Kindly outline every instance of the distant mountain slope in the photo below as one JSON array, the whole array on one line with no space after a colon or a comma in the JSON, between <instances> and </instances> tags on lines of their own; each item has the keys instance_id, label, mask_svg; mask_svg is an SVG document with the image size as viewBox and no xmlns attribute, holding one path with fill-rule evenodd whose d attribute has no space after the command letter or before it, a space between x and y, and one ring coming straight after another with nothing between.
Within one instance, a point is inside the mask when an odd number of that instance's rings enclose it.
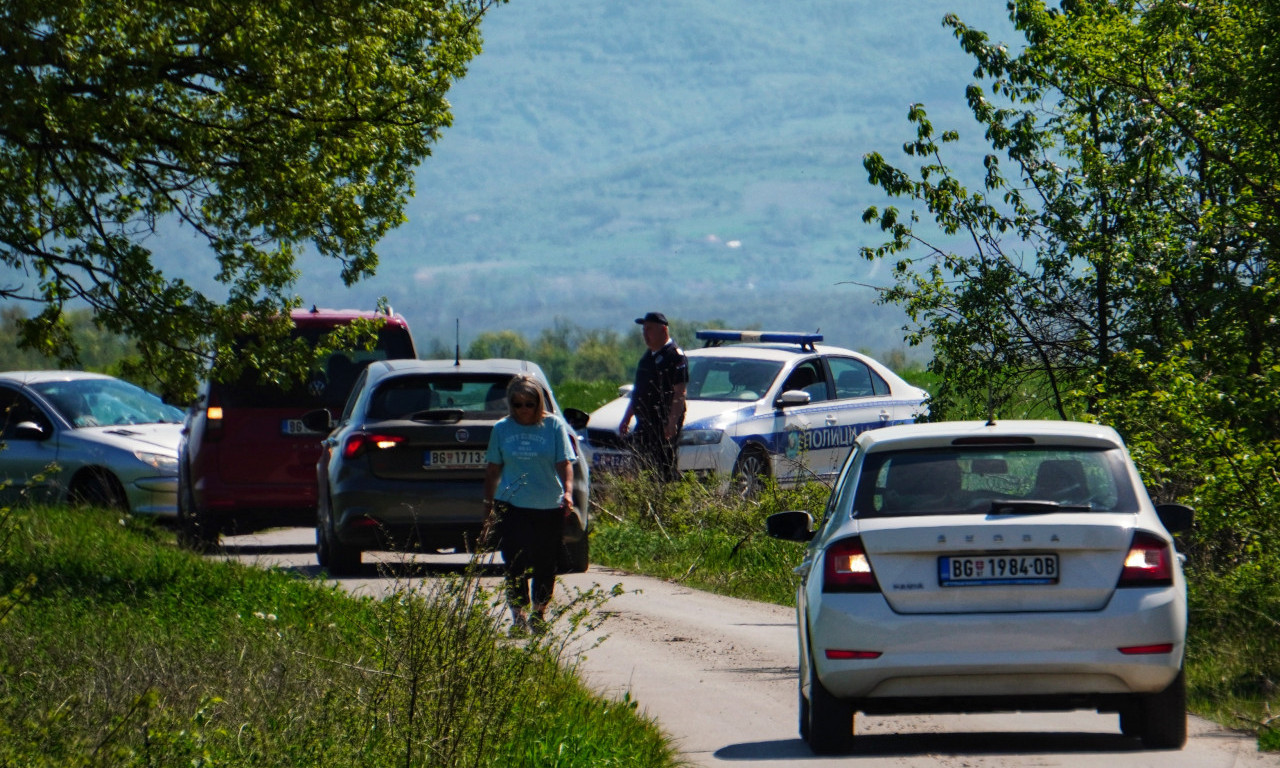
<instances>
[{"instance_id":1,"label":"distant mountain slope","mask_svg":"<svg viewBox=\"0 0 1280 768\"><path fill-rule=\"evenodd\" d=\"M873 149L895 156L912 131L904 116L910 102L925 102L938 124L974 131L961 100L972 66L940 23L948 10L987 29L1004 29L1003 2L874 3L857 0L713 0L616 3L603 0L517 0L495 9L484 23L485 49L451 95L456 120L421 171L409 222L385 240L377 285L426 337L451 337L454 318L461 318L464 336L497 328L537 330L561 315L583 327L623 327L639 312L655 307L687 319L723 318L732 324L824 330L832 341L875 350L901 345L900 316L872 305L872 293L841 281L875 281L875 267L859 259L857 248L881 239L859 219L864 206L884 202L866 182L860 157Z\"/></svg>"}]
</instances>

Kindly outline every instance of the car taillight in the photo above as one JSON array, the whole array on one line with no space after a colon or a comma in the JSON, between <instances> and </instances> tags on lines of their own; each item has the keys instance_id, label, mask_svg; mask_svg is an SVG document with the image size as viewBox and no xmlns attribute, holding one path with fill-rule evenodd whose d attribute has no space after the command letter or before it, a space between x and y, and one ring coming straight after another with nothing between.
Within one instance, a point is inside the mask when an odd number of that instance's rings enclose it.
<instances>
[{"instance_id":1,"label":"car taillight","mask_svg":"<svg viewBox=\"0 0 1280 768\"><path fill-rule=\"evenodd\" d=\"M824 554L823 592L879 592L879 588L860 537L851 537L835 542L827 547Z\"/></svg>"},{"instance_id":2,"label":"car taillight","mask_svg":"<svg viewBox=\"0 0 1280 768\"><path fill-rule=\"evenodd\" d=\"M1137 531L1134 535L1129 552L1126 556L1118 587L1139 587L1170 586L1173 581L1173 554L1170 544L1160 536L1146 531Z\"/></svg>"},{"instance_id":3,"label":"car taillight","mask_svg":"<svg viewBox=\"0 0 1280 768\"><path fill-rule=\"evenodd\" d=\"M357 432L349 435L343 447L343 456L347 459L354 458L370 450L385 449L393 447L406 439L402 436Z\"/></svg>"},{"instance_id":4,"label":"car taillight","mask_svg":"<svg viewBox=\"0 0 1280 768\"><path fill-rule=\"evenodd\" d=\"M222 407L215 405L210 405L205 410L204 440L217 440L221 438L223 429L223 411Z\"/></svg>"}]
</instances>

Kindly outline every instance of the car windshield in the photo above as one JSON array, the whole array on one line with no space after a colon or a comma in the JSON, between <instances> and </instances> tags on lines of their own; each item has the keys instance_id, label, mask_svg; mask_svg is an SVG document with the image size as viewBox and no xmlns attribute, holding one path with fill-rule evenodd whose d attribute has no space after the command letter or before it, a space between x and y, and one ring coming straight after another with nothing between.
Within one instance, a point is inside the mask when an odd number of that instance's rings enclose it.
<instances>
[{"instance_id":1,"label":"car windshield","mask_svg":"<svg viewBox=\"0 0 1280 768\"><path fill-rule=\"evenodd\" d=\"M986 513L996 515L1021 515L1057 512L1137 512L1137 502L1121 451L1117 449L1093 449L1073 447L996 447L969 449L952 448L868 454L860 471L854 513L858 518Z\"/></svg>"},{"instance_id":2,"label":"car windshield","mask_svg":"<svg viewBox=\"0 0 1280 768\"><path fill-rule=\"evenodd\" d=\"M393 377L380 383L370 399L367 416L370 420L403 419L420 412L443 409L462 410L467 418L501 418L508 413L506 397L510 375L476 373L472 374L453 374L405 375Z\"/></svg>"},{"instance_id":3,"label":"car windshield","mask_svg":"<svg viewBox=\"0 0 1280 768\"><path fill-rule=\"evenodd\" d=\"M157 396L132 384L116 379L81 379L77 380L45 382L33 385L33 389L45 397L61 415L77 428L128 424L177 423L183 421L183 411L165 403Z\"/></svg>"},{"instance_id":4,"label":"car windshield","mask_svg":"<svg viewBox=\"0 0 1280 768\"><path fill-rule=\"evenodd\" d=\"M711 357L691 357L689 361L689 373L690 379L687 390L687 400L739 401L754 401L764 396L782 368L782 363L755 359Z\"/></svg>"}]
</instances>

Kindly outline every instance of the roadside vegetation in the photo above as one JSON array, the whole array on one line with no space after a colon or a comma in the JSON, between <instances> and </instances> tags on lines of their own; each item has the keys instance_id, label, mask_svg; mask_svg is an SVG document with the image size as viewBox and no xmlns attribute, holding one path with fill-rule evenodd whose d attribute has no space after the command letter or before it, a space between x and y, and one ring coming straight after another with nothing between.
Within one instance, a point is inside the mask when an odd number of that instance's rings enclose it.
<instances>
[{"instance_id":1,"label":"roadside vegetation","mask_svg":"<svg viewBox=\"0 0 1280 768\"><path fill-rule=\"evenodd\" d=\"M601 701L575 680L566 637L547 635L540 642L506 640L495 598L471 574L439 581L425 592L404 586L385 599L357 598L290 573L206 560L174 547L171 531L109 511L65 508L0 509L0 765L25 767L234 766L268 767L357 766L675 766L674 752L652 722L637 714L634 701ZM591 593L566 604L561 624L582 633L606 595Z\"/></svg>"},{"instance_id":2,"label":"roadside vegetation","mask_svg":"<svg viewBox=\"0 0 1280 768\"><path fill-rule=\"evenodd\" d=\"M767 537L763 520L771 513L792 509L809 510L820 521L830 489L818 481L790 490L768 485L752 500L721 492L691 478L666 486L644 476L596 478L594 485L595 529L592 541L592 562L675 581L689 586L741 598L794 606L798 579L792 569L801 562L803 546ZM1193 712L1230 728L1257 733L1260 750L1280 750L1280 658L1280 609L1280 579L1265 566L1230 574L1215 574L1197 555L1202 546L1194 530L1182 547L1191 555L1187 565L1190 621L1187 657L1188 698Z\"/></svg>"}]
</instances>

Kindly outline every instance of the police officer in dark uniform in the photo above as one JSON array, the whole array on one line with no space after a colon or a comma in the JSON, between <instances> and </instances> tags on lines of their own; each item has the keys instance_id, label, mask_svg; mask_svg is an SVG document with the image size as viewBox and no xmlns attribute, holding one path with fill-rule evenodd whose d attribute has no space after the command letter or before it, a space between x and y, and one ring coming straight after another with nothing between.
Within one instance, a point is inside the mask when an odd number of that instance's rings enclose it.
<instances>
[{"instance_id":1,"label":"police officer in dark uniform","mask_svg":"<svg viewBox=\"0 0 1280 768\"><path fill-rule=\"evenodd\" d=\"M685 413L685 394L689 378L687 357L670 337L668 320L662 313L650 312L634 321L643 326L643 335L648 350L638 363L633 391L619 430L621 435L626 436L633 414L637 422L633 443L643 467L652 468L662 481L674 480L677 476L677 444Z\"/></svg>"}]
</instances>

